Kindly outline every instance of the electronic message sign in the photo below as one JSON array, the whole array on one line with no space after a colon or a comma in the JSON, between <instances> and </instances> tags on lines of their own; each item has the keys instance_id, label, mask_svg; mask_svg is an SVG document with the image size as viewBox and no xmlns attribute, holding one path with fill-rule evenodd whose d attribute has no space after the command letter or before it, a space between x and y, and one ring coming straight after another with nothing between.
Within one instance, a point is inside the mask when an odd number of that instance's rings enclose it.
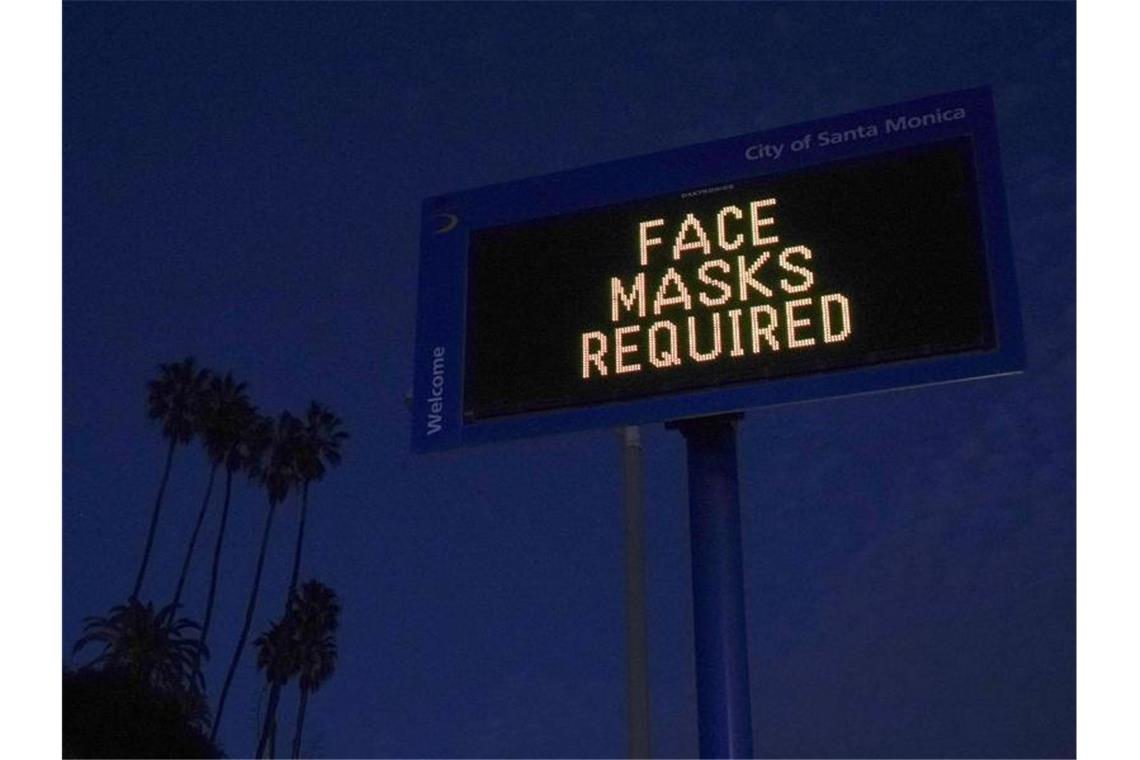
<instances>
[{"instance_id":1,"label":"electronic message sign","mask_svg":"<svg viewBox=\"0 0 1140 760\"><path fill-rule=\"evenodd\" d=\"M990 95L986 90L972 90L634 159L431 199L425 203L414 399L414 447L425 450L586 427L645 423L808 399L1004 373L1020 368L1022 347Z\"/></svg>"}]
</instances>

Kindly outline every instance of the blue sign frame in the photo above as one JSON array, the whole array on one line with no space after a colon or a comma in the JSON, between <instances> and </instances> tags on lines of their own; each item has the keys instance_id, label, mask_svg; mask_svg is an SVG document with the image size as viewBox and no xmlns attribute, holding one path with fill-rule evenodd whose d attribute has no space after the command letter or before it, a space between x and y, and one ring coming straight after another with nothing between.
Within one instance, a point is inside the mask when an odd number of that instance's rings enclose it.
<instances>
[{"instance_id":1,"label":"blue sign frame","mask_svg":"<svg viewBox=\"0 0 1140 760\"><path fill-rule=\"evenodd\" d=\"M494 441L602 427L644 424L745 410L751 408L1013 373L1024 368L1024 347L1013 260L1010 243L992 95L988 87L954 92L726 139L430 198L423 204L414 371L412 449L429 452ZM465 355L468 242L471 231L575 212L663 194L777 173L939 141L964 135L973 139L982 227L997 343L997 350L921 358L710 388L470 422L464 420L462 398ZM802 137L823 132L848 134L847 139L803 144ZM904 128L888 131L881 127L889 121ZM785 146L779 155L763 146ZM877 130L860 129L875 123Z\"/></svg>"}]
</instances>

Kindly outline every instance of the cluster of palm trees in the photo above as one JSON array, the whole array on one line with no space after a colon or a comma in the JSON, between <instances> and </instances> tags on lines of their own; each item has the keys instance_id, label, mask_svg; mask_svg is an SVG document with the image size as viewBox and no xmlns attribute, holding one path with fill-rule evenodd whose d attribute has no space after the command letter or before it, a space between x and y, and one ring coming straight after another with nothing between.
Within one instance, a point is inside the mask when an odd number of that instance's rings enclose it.
<instances>
[{"instance_id":1,"label":"cluster of palm trees","mask_svg":"<svg viewBox=\"0 0 1140 760\"><path fill-rule=\"evenodd\" d=\"M193 358L160 365L158 376L148 384L147 413L161 426L166 445L165 461L138 572L127 603L113 607L108 616L87 618L86 635L76 643L76 651L89 644L101 644L104 650L88 667L115 669L168 694L178 695L185 705L188 719L210 729L210 740L215 742L234 675L244 655L256 609L271 530L278 508L292 495L299 496L301 504L289 586L282 615L255 642L258 668L264 671L271 696L256 755L274 754L277 708L282 688L295 677L299 686L299 709L292 750L298 758L307 697L332 675L336 660L336 635L340 606L335 591L315 580L299 585L310 488L340 461L342 447L348 436L334 412L314 401L300 417L285 410L275 417L262 415L249 399L246 384L197 366ZM212 624L234 476L249 478L263 490L267 503L260 545L243 622L211 718L202 670ZM140 601L176 450L197 440L203 446L209 466L204 490L170 601L160 607ZM200 621L178 617L219 471L224 474L224 495L213 549L211 570Z\"/></svg>"},{"instance_id":2,"label":"cluster of palm trees","mask_svg":"<svg viewBox=\"0 0 1140 760\"><path fill-rule=\"evenodd\" d=\"M335 666L337 652L335 635L339 622L339 601L334 591L318 581L311 579L291 594L289 608L281 619L270 624L269 629L255 640L258 668L263 670L270 687L269 701L256 753L256 757L275 756L276 716L281 690L291 680L297 678L300 692L292 746L292 757L298 758L308 696L330 676Z\"/></svg>"}]
</instances>

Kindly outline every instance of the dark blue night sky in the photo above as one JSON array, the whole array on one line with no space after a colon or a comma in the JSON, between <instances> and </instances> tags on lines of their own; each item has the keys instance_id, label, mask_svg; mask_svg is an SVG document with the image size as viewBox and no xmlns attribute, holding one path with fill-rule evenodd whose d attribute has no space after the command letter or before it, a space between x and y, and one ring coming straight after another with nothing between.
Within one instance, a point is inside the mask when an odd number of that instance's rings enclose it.
<instances>
[{"instance_id":1,"label":"dark blue night sky","mask_svg":"<svg viewBox=\"0 0 1140 760\"><path fill-rule=\"evenodd\" d=\"M332 584L344 601L338 672L309 704L305 751L326 756L618 756L625 752L622 521L617 440L610 430L501 444L431 457L411 456L404 395L410 385L420 204L429 195L710 140L945 91L990 84L994 90L1028 354L1024 375L750 412L739 437L755 749L763 756L1062 756L1075 754L1075 6L1071 4L574 5L66 4L64 11L64 595L64 662L86 615L103 613L130 593L165 452L158 430L144 418L145 385L159 363L187 356L246 380L263 410L301 409L314 397L334 407L352 433L343 465L313 490L303 574ZM654 754L692 757L697 747L684 446L678 433L644 428ZM245 484L236 490L208 682L216 689L240 626L266 502ZM179 450L143 598L168 599L208 470L197 448ZM231 755L253 752L262 679L249 656L240 670L220 737ZM298 505L290 502L275 528L255 632L278 614L287 582ZM202 603L209 561L203 553L193 572L189 612ZM289 690L280 714L289 732L297 695Z\"/></svg>"}]
</instances>

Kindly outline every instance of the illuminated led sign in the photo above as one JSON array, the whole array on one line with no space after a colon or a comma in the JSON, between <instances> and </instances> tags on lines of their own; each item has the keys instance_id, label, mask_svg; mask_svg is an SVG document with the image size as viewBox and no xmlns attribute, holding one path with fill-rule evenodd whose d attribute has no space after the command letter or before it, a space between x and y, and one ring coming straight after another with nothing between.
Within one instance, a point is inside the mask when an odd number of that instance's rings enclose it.
<instances>
[{"instance_id":1,"label":"illuminated led sign","mask_svg":"<svg viewBox=\"0 0 1140 760\"><path fill-rule=\"evenodd\" d=\"M967 91L809 124L430 200L425 206L413 443L420 451L584 427L642 423L794 401L1008 372L1020 367L1021 344L989 94Z\"/></svg>"}]
</instances>

